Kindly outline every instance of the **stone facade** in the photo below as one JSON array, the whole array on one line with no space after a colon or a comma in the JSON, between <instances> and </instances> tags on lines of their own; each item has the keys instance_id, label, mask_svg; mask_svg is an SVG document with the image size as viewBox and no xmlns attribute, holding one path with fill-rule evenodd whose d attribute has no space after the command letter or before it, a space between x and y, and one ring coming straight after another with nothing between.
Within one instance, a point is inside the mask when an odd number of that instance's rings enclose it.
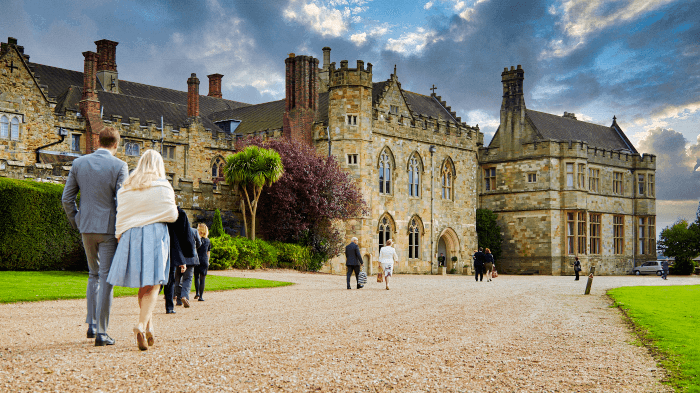
<instances>
[{"instance_id":1,"label":"stone facade","mask_svg":"<svg viewBox=\"0 0 700 393\"><path fill-rule=\"evenodd\" d=\"M526 110L522 86L524 72L520 67L503 71L504 96L501 111L501 124L490 145L480 149L479 206L495 211L504 236L503 259L497 262L500 271L511 273L526 272L557 275L573 274L573 257L579 256L585 273L592 266L596 266L596 274L625 274L644 261L656 258L655 235L655 155L639 155L614 120L610 128L578 121L573 114L566 113L561 117ZM571 135L587 138L587 142L565 138Z\"/></svg>"}]
</instances>

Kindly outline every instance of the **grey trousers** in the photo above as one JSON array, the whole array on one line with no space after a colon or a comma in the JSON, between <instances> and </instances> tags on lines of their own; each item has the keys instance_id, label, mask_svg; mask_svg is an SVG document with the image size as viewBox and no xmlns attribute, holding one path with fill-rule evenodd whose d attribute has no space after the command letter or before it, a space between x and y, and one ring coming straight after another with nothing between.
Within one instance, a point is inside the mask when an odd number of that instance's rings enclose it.
<instances>
[{"instance_id":1,"label":"grey trousers","mask_svg":"<svg viewBox=\"0 0 700 393\"><path fill-rule=\"evenodd\" d=\"M180 269L176 267L175 276L175 288L174 295L179 298L183 297L189 299L189 294L191 290L193 275L194 270L195 266L191 265L186 268L185 273L180 273Z\"/></svg>"},{"instance_id":2,"label":"grey trousers","mask_svg":"<svg viewBox=\"0 0 700 393\"><path fill-rule=\"evenodd\" d=\"M105 333L108 327L113 295L113 286L106 282L117 246L117 240L113 234L105 234L83 233L82 238L88 263L89 275L86 293L87 303L87 313L86 322L95 328L98 334Z\"/></svg>"}]
</instances>

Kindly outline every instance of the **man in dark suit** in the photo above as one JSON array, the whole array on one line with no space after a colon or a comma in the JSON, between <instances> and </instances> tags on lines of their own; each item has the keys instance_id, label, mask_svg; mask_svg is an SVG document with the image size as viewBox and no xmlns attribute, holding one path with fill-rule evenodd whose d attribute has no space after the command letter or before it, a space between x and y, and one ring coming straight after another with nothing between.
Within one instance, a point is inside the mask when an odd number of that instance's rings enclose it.
<instances>
[{"instance_id":1,"label":"man in dark suit","mask_svg":"<svg viewBox=\"0 0 700 393\"><path fill-rule=\"evenodd\" d=\"M483 281L484 265L486 256L483 252L483 248L479 246L479 250L474 255L474 265L475 277L476 281Z\"/></svg>"},{"instance_id":2,"label":"man in dark suit","mask_svg":"<svg viewBox=\"0 0 700 393\"><path fill-rule=\"evenodd\" d=\"M445 265L445 263L446 257L445 259L444 253L440 253L440 256L438 258L438 265L442 267L446 266Z\"/></svg>"},{"instance_id":3,"label":"man in dark suit","mask_svg":"<svg viewBox=\"0 0 700 393\"><path fill-rule=\"evenodd\" d=\"M127 164L114 156L119 144L120 134L112 128L107 128L99 133L99 149L91 154L74 159L62 196L62 204L72 226L80 231L88 263L89 275L86 294L87 302L87 314L86 321L89 325L87 333L87 338L95 338L95 346L114 345L114 340L106 334L108 326L113 293L113 286L106 281L117 245L115 234L116 214L116 193L128 176ZM76 204L76 196L80 192L80 209Z\"/></svg>"},{"instance_id":4,"label":"man in dark suit","mask_svg":"<svg viewBox=\"0 0 700 393\"><path fill-rule=\"evenodd\" d=\"M354 272L357 282L357 289L363 288L363 286L359 284L359 275L361 268L363 264L362 257L359 248L358 244L358 239L355 237L353 237L350 244L346 246L345 252L346 260L347 272L346 277L347 285L347 289L351 289L350 282L351 277L353 272Z\"/></svg>"}]
</instances>

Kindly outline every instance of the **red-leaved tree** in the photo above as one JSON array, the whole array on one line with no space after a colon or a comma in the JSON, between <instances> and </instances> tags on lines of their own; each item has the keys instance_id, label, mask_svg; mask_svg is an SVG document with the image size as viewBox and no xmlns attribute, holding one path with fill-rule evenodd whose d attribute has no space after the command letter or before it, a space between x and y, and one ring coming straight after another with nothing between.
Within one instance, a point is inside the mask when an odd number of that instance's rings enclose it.
<instances>
[{"instance_id":1,"label":"red-leaved tree","mask_svg":"<svg viewBox=\"0 0 700 393\"><path fill-rule=\"evenodd\" d=\"M278 181L263 190L259 203L258 217L261 231L266 239L300 243L312 246L312 251L324 261L338 255L344 247L342 236L332 225L336 220L342 220L367 214L366 204L355 181L338 164L335 158L321 155L314 149L302 143L284 138L264 140L258 138L244 140L244 144L250 144L275 150L280 154L285 172Z\"/></svg>"}]
</instances>

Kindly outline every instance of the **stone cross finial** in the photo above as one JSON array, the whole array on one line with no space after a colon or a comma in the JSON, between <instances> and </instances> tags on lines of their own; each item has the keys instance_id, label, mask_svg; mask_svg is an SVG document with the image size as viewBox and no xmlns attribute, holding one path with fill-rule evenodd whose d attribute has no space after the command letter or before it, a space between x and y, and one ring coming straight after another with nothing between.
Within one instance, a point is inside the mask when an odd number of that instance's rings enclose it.
<instances>
[{"instance_id":1,"label":"stone cross finial","mask_svg":"<svg viewBox=\"0 0 700 393\"><path fill-rule=\"evenodd\" d=\"M438 88L434 86L434 85L433 83L432 88L429 89L432 91L432 94L435 94L435 90Z\"/></svg>"}]
</instances>

